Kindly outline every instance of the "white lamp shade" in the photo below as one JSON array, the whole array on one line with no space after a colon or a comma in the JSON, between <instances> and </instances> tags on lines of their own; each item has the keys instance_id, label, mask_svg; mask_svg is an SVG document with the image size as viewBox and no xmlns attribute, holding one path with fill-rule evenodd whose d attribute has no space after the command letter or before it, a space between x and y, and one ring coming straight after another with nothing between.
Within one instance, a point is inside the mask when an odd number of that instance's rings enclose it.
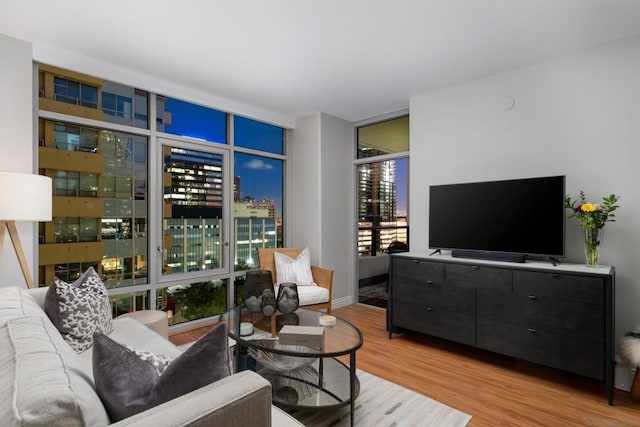
<instances>
[{"instance_id":1,"label":"white lamp shade","mask_svg":"<svg viewBox=\"0 0 640 427\"><path fill-rule=\"evenodd\" d=\"M0 221L52 221L52 182L51 178L35 174L29 174L9 172L0 172Z\"/></svg>"}]
</instances>

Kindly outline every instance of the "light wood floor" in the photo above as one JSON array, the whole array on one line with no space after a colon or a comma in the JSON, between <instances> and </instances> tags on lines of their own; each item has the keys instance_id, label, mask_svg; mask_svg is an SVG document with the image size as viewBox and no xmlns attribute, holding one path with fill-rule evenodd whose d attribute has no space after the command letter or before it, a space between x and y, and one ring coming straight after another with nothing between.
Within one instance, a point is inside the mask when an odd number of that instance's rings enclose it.
<instances>
[{"instance_id":1,"label":"light wood floor","mask_svg":"<svg viewBox=\"0 0 640 427\"><path fill-rule=\"evenodd\" d=\"M608 406L603 383L574 375L416 333L397 334L390 341L385 326L386 311L357 304L333 310L333 314L353 323L363 332L364 344L357 354L358 368L432 398L469 414L473 417L468 426L613 426L640 426L640 403L631 402L629 393L615 390L614 406ZM196 339L207 331L207 327L170 336L171 340L178 345Z\"/></svg>"}]
</instances>

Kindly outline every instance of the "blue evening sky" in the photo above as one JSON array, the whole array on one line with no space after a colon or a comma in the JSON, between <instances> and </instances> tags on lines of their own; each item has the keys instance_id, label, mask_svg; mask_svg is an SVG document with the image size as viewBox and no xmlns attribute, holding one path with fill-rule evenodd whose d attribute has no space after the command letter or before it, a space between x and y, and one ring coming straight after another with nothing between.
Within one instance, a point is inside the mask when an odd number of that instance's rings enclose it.
<instances>
[{"instance_id":1,"label":"blue evening sky","mask_svg":"<svg viewBox=\"0 0 640 427\"><path fill-rule=\"evenodd\" d=\"M279 217L282 213L283 162L279 160L236 152L234 174L240 177L240 185L241 197L252 196L257 200L266 199L275 200ZM226 113L217 110L200 106L171 98L167 98L164 109L171 113L171 122L164 127L164 132L226 144ZM283 146L283 128L237 116L234 119L234 142L237 146L280 154L284 153ZM408 159L396 160L397 210L397 215L407 215Z\"/></svg>"}]
</instances>

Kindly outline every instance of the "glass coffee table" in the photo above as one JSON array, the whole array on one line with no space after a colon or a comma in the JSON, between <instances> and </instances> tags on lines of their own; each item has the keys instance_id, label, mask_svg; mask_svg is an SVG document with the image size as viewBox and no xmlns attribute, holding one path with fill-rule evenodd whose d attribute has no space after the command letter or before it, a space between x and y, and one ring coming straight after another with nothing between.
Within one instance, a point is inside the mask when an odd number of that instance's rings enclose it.
<instances>
[{"instance_id":1,"label":"glass coffee table","mask_svg":"<svg viewBox=\"0 0 640 427\"><path fill-rule=\"evenodd\" d=\"M356 374L356 351L362 346L363 340L361 331L350 323L337 317L333 326L320 326L320 318L328 313L302 308L290 314L278 314L268 318L259 313L251 313L244 307L236 307L221 315L221 321L226 324L230 338L236 341L234 370L253 369L271 382L273 403L283 409L298 410L312 410L331 409L350 405L352 426L354 417L354 403L360 389L360 384ZM320 346L315 342L307 344L281 344L280 339L280 332L285 325L320 327L324 329L324 337ZM248 322L253 325L253 332L249 335L241 335L249 332L245 329L241 329L241 323L246 327ZM349 354L349 365L347 366L335 357Z\"/></svg>"}]
</instances>

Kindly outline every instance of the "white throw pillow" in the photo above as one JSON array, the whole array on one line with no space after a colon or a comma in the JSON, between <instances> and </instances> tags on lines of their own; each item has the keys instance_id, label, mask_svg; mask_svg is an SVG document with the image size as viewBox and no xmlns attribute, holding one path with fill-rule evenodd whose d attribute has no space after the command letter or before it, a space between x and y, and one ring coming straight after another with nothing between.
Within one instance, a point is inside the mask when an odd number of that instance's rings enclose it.
<instances>
[{"instance_id":1,"label":"white throw pillow","mask_svg":"<svg viewBox=\"0 0 640 427\"><path fill-rule=\"evenodd\" d=\"M310 262L310 253L307 246L294 260L288 256L278 252L274 252L276 275L277 284L291 282L295 283L299 286L305 286L314 285Z\"/></svg>"}]
</instances>

